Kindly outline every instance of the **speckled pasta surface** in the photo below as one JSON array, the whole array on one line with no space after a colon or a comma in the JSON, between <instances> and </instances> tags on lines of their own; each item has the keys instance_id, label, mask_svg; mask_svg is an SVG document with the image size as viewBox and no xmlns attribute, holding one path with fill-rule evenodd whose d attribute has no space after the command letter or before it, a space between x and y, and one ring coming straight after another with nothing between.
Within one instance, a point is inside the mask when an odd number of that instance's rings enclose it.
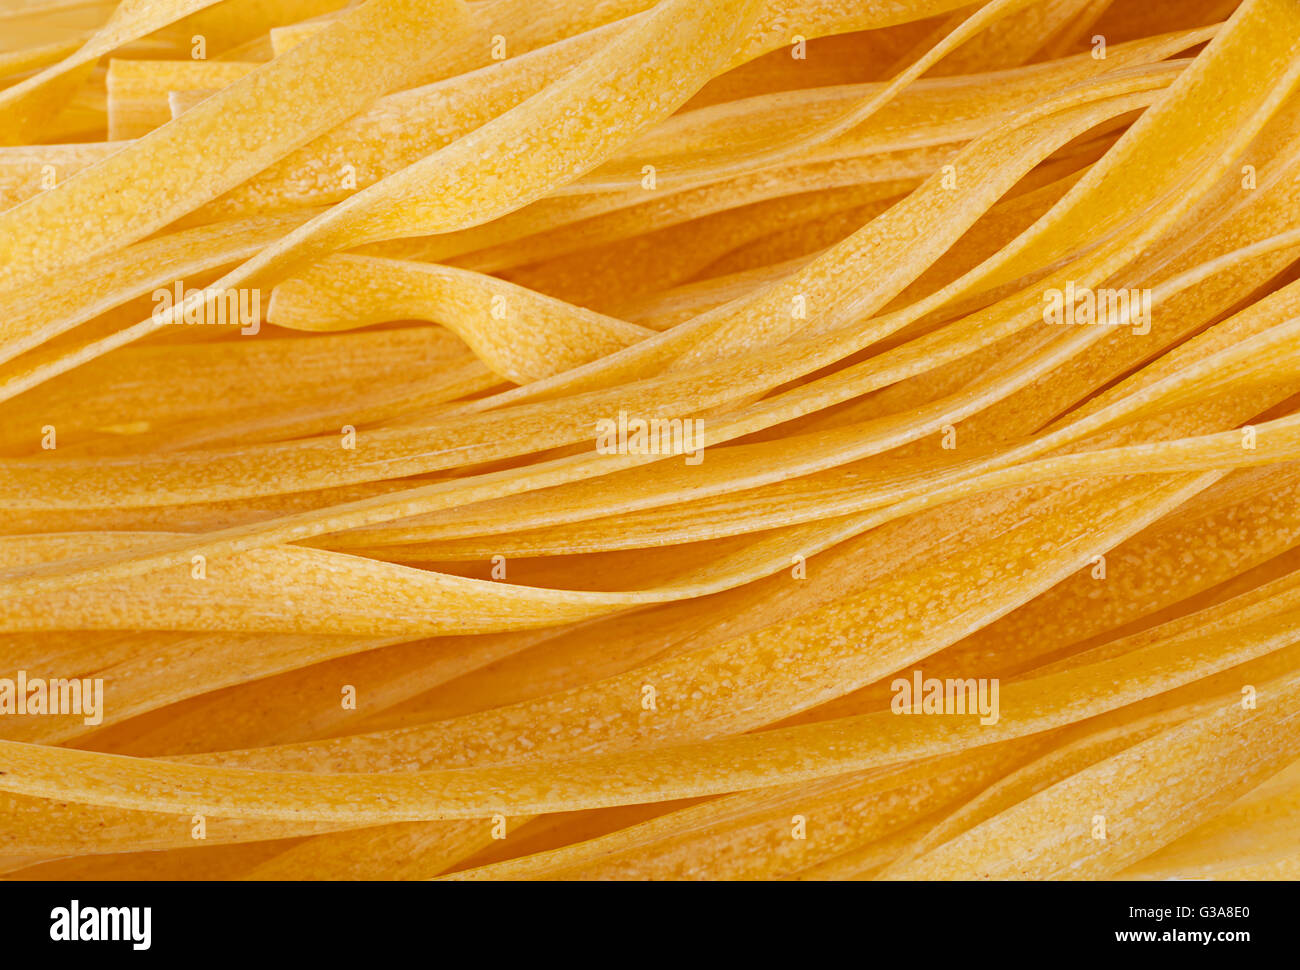
<instances>
[{"instance_id":1,"label":"speckled pasta surface","mask_svg":"<svg viewBox=\"0 0 1300 970\"><path fill-rule=\"evenodd\" d=\"M1050 880L1293 879L1300 870L1300 2L1276 0L132 0L57 8L0 0L0 878L8 880L181 879Z\"/></svg>"}]
</instances>

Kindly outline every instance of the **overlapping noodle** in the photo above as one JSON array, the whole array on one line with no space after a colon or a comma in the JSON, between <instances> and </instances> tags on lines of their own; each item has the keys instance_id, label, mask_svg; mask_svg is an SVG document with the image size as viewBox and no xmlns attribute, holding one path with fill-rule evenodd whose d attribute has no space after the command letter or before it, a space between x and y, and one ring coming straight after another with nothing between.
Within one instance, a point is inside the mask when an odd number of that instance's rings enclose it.
<instances>
[{"instance_id":1,"label":"overlapping noodle","mask_svg":"<svg viewBox=\"0 0 1300 970\"><path fill-rule=\"evenodd\" d=\"M1294 0L555 0L246 0L91 3L70 20L0 1L0 320L0 869L8 879L975 879L1292 879L1300 868L1300 9Z\"/></svg>"}]
</instances>

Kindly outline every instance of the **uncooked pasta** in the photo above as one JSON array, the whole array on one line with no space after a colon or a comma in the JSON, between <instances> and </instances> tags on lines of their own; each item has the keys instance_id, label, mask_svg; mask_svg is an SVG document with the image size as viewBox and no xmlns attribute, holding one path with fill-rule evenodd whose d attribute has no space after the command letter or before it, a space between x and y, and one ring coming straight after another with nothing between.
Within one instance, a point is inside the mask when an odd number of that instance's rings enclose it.
<instances>
[{"instance_id":1,"label":"uncooked pasta","mask_svg":"<svg viewBox=\"0 0 1300 970\"><path fill-rule=\"evenodd\" d=\"M1300 2L1273 0L137 0L64 3L0 0L0 866L6 880L1267 880L1300 878Z\"/></svg>"}]
</instances>

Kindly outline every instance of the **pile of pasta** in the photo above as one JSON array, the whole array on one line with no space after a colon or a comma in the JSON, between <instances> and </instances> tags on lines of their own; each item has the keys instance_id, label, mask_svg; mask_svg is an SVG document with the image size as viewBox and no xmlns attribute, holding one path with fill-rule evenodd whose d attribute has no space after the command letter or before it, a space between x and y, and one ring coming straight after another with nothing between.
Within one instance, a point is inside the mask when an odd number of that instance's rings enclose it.
<instances>
[{"instance_id":1,"label":"pile of pasta","mask_svg":"<svg viewBox=\"0 0 1300 970\"><path fill-rule=\"evenodd\" d=\"M0 679L64 681L44 699L0 682L0 870L6 879L1257 879L1300 876L1300 3L1276 0L0 0ZM996 691L996 712L951 709L974 683ZM935 707L899 692L931 680L947 686Z\"/></svg>"}]
</instances>

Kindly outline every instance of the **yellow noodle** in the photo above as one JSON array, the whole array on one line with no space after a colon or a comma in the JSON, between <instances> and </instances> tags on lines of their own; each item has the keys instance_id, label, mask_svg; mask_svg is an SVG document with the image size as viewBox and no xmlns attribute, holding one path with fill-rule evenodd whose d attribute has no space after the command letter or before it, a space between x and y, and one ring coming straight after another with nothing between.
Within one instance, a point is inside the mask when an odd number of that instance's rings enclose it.
<instances>
[{"instance_id":1,"label":"yellow noodle","mask_svg":"<svg viewBox=\"0 0 1300 970\"><path fill-rule=\"evenodd\" d=\"M0 240L0 871L6 879L1285 879L1300 871L1300 194L1300 7L1291 0L604 0L125 1L1 7ZM55 685L16 701L18 674ZM906 699L926 677L941 684L937 700Z\"/></svg>"}]
</instances>

